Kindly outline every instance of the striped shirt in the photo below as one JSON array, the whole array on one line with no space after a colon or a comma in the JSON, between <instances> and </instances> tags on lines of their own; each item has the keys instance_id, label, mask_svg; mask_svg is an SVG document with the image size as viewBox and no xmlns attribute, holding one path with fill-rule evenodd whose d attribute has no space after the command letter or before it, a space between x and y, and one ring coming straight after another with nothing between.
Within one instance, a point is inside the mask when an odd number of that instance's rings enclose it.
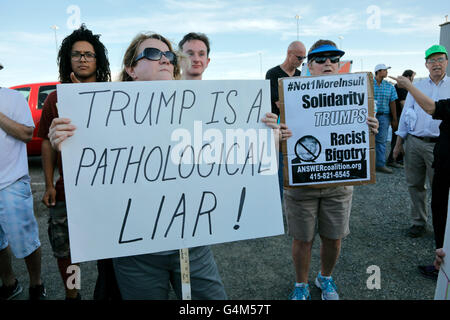
<instances>
[{"instance_id":1,"label":"striped shirt","mask_svg":"<svg viewBox=\"0 0 450 320\"><path fill-rule=\"evenodd\" d=\"M397 93L393 85L383 79L379 86L375 78L374 79L374 100L376 101L377 109L377 114L390 114L390 108L389 103L396 100L398 98Z\"/></svg>"}]
</instances>

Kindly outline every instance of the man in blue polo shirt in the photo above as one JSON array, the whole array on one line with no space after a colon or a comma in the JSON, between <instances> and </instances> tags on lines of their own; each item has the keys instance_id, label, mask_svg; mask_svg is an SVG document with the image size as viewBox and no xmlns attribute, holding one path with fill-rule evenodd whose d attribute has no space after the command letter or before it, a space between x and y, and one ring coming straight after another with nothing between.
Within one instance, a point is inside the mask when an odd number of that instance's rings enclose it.
<instances>
[{"instance_id":1,"label":"man in blue polo shirt","mask_svg":"<svg viewBox=\"0 0 450 320\"><path fill-rule=\"evenodd\" d=\"M390 174L394 172L386 166L386 144L388 135L389 125L391 125L393 131L397 131L398 124L395 101L398 97L394 86L384 80L387 76L389 67L388 67L383 64L379 64L375 67L374 90L374 99L376 103L377 109L376 117L379 122L379 131L375 138L376 146L376 171Z\"/></svg>"}]
</instances>

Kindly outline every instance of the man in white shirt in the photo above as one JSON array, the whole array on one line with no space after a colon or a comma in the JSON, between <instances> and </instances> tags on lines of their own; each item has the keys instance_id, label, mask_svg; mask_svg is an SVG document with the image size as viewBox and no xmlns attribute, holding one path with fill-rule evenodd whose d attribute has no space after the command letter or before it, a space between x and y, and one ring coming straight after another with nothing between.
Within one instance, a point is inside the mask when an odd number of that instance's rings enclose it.
<instances>
[{"instance_id":1,"label":"man in white shirt","mask_svg":"<svg viewBox=\"0 0 450 320\"><path fill-rule=\"evenodd\" d=\"M394 150L394 159L400 153L405 153L405 175L411 199L411 204L412 226L409 231L409 236L414 237L421 237L426 231L427 214L426 205L427 205L426 196L427 190L425 185L427 176L431 186L432 182L433 172L432 166L434 157L433 152L435 144L439 135L439 130L440 120L433 120L431 115L427 114L417 103L414 99L411 94L408 94L400 119L398 130L396 133L398 137ZM448 63L448 55L444 46L434 45L427 50L425 54L426 61L425 65L429 72L429 78L419 82L416 86L422 92L435 101L443 99L450 98L450 79L446 74L446 70Z\"/></svg>"},{"instance_id":2,"label":"man in white shirt","mask_svg":"<svg viewBox=\"0 0 450 320\"><path fill-rule=\"evenodd\" d=\"M5 88L0 88L0 277L2 281L2 287L0 287L0 300L9 300L21 293L22 288L15 276L11 264L11 250L17 258L24 258L30 277L29 299L45 299L46 293L41 278L41 254L38 228L33 209L33 199L30 184L30 178L28 172L28 163L26 149L26 143L31 140L34 127L34 123L27 103L22 94L16 91Z\"/></svg>"}]
</instances>

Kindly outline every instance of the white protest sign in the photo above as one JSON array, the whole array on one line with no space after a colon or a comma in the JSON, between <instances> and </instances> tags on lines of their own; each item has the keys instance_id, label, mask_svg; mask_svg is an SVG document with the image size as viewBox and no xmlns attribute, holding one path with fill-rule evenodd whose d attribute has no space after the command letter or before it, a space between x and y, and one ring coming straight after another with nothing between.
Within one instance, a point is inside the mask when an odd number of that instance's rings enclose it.
<instances>
[{"instance_id":1,"label":"white protest sign","mask_svg":"<svg viewBox=\"0 0 450 320\"><path fill-rule=\"evenodd\" d=\"M449 221L450 213L450 193L449 196L447 211L447 219L445 233L443 249L446 254L446 257L444 257L444 261L441 265L437 281L435 293L435 300L450 300L450 239L450 225Z\"/></svg>"},{"instance_id":2,"label":"white protest sign","mask_svg":"<svg viewBox=\"0 0 450 320\"><path fill-rule=\"evenodd\" d=\"M373 86L370 80L371 76L366 73L355 73L313 77L282 78L280 81L282 119L293 132L293 136L283 145L285 157L285 186L289 187L319 185L327 185L358 184L374 182L373 153L374 138L369 133L369 129L366 121L370 111L373 115Z\"/></svg>"},{"instance_id":3,"label":"white protest sign","mask_svg":"<svg viewBox=\"0 0 450 320\"><path fill-rule=\"evenodd\" d=\"M268 81L170 81L63 84L57 86L59 116L70 118L77 128L74 135L62 144L62 155L72 261L76 262L149 253L283 234L284 230L278 188L276 154L273 132L259 120L270 110L270 91Z\"/></svg>"}]
</instances>

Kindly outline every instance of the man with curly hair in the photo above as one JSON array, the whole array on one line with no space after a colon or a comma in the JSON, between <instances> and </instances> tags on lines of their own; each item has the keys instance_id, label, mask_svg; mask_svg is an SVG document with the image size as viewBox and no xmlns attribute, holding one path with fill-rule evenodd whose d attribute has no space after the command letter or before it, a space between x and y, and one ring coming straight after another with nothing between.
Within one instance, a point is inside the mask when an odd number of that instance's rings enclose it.
<instances>
[{"instance_id":1,"label":"man with curly hair","mask_svg":"<svg viewBox=\"0 0 450 320\"><path fill-rule=\"evenodd\" d=\"M43 140L42 147L42 161L44 172L46 188L42 201L49 209L50 213L48 232L53 252L57 260L58 266L65 288L66 300L81 298L76 286L67 282L72 274L67 270L76 270L77 268L68 269L71 265L70 250L62 166L60 153L53 149L48 139L49 129L53 119L58 117L57 102L57 92L53 91L48 97L44 103L38 134ZM63 40L58 54L59 78L62 83L71 83L106 82L111 80L111 76L106 49L99 39L99 35L95 35L83 25ZM98 265L99 276L94 295L94 299L110 299L118 296L111 260L99 260ZM59 178L54 185L54 171L56 165L59 170ZM106 296L100 292L112 293L112 295Z\"/></svg>"}]
</instances>

